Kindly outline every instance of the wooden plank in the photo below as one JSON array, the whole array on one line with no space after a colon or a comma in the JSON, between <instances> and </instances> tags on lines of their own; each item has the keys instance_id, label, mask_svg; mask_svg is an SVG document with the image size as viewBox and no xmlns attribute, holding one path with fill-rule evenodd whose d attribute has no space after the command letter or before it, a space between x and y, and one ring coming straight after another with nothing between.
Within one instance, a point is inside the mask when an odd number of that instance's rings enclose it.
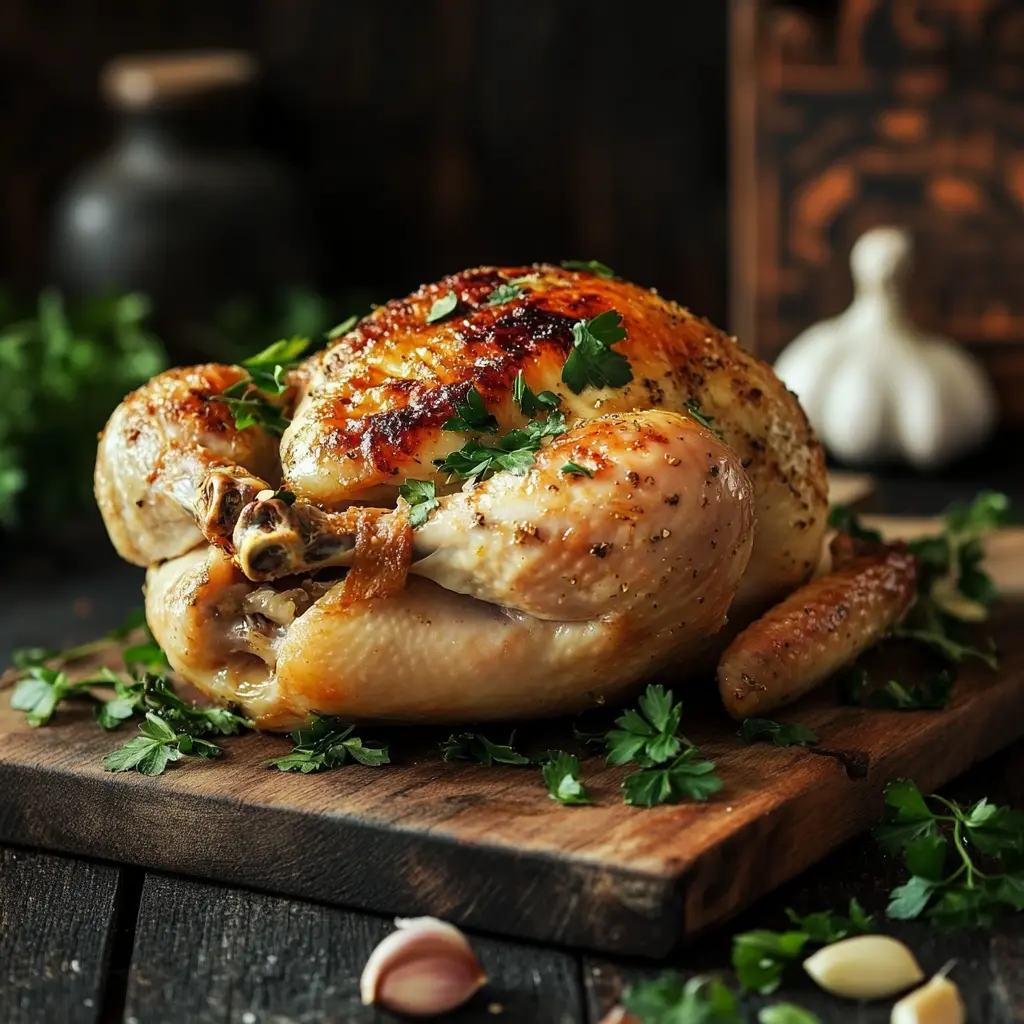
<instances>
[{"instance_id":1,"label":"wooden plank","mask_svg":"<svg viewBox=\"0 0 1024 1024\"><path fill-rule=\"evenodd\" d=\"M0 846L0 1016L6 1024L38 1024L42 1021L59 1021L63 1024L89 1024L100 1019L108 962L112 944L121 871L115 867Z\"/></svg>"},{"instance_id":2,"label":"wooden plank","mask_svg":"<svg viewBox=\"0 0 1024 1024\"><path fill-rule=\"evenodd\" d=\"M1019 709L1024 689L1024 648L1017 633L1021 610L1014 605L994 625L1006 653L1000 674L974 665L963 672L950 708L942 713L888 713L837 706L833 695L822 691L798 707L794 715L818 731L831 755L740 744L724 714L713 706L693 713L691 734L717 762L727 788L712 803L640 810L623 806L618 795L623 769L608 769L597 757L586 763L584 777L599 803L594 808L562 808L547 800L536 770L442 763L430 739L410 730L393 741L397 764L382 770L355 766L320 776L285 776L262 767L262 760L287 748L280 737L250 735L232 742L222 763L188 761L157 779L104 773L100 761L115 740L94 727L87 708L62 710L52 726L34 731L9 709L0 710L0 785L8 796L0 808L0 838L392 913L433 913L480 929L604 950L664 955L681 939L719 922L804 869L877 819L883 782L910 773L924 786L938 786L1024 732ZM568 741L567 728L519 733L522 745Z\"/></svg>"},{"instance_id":3,"label":"wooden plank","mask_svg":"<svg viewBox=\"0 0 1024 1024\"><path fill-rule=\"evenodd\" d=\"M98 731L85 707L61 709L52 725L35 731L7 707L0 708L0 839L239 884L387 913L430 913L482 930L605 951L664 956L681 940L719 923L817 861L877 819L884 782L908 774L934 788L1023 734L1024 645L1019 634L1021 604L1004 606L993 624L1005 655L999 674L974 663L963 670L950 707L942 713L895 713L842 707L827 689L812 695L790 713L819 732L826 753L743 746L713 696L695 689L688 696L687 731L717 762L726 787L710 804L640 809L622 805L619 787L626 770L609 768L596 756L584 764L584 780L599 803L593 808L563 808L548 800L536 770L443 763L437 755L437 734L413 729L396 732L391 746L395 764L379 770L357 766L315 776L285 776L264 767L263 761L288 749L282 738L256 734L228 741L228 755L216 763L187 759L156 779L102 772L102 756L121 739ZM568 722L522 728L516 742L527 750L572 746ZM993 539L992 551L1008 549L993 567L1011 583L1020 552L1012 530Z\"/></svg>"},{"instance_id":4,"label":"wooden plank","mask_svg":"<svg viewBox=\"0 0 1024 1024\"><path fill-rule=\"evenodd\" d=\"M211 1024L272 1021L321 1021L327 1024L359 1024L394 1019L361 1004L358 990L360 973L372 949L393 927L389 920L343 910L150 874L143 890L126 1004L126 1017L147 1024ZM490 981L464 1008L444 1019L465 1024L476 1022L528 1021L532 1024L575 1024L584 1020L578 960L567 954L471 936Z\"/></svg>"},{"instance_id":5,"label":"wooden plank","mask_svg":"<svg viewBox=\"0 0 1024 1024\"><path fill-rule=\"evenodd\" d=\"M711 934L703 941L676 952L669 963L658 967L616 963L603 958L584 957L583 977L591 1019L596 1021L616 1002L624 986L671 968L687 975L714 973L737 988L730 966L732 935L758 928L781 930L787 926L786 907L791 907L801 914L846 907L854 895L876 918L877 930L898 936L914 950L926 972L956 960L953 975L964 996L969 1020L997 1024L1024 1022L1024 919L1007 912L986 934L964 930L937 930L925 922L890 922L883 916L889 892L907 878L901 860L886 856L876 842L865 836L853 841L749 909L727 927ZM985 796L996 803L1024 808L1024 740L970 770L943 793L966 804ZM791 1001L812 1010L830 1024L888 1024L891 1003L863 1004L834 999L818 992L798 968L786 974L783 987L770 998L747 997L742 1004L753 1021L754 1009L772 1002Z\"/></svg>"}]
</instances>

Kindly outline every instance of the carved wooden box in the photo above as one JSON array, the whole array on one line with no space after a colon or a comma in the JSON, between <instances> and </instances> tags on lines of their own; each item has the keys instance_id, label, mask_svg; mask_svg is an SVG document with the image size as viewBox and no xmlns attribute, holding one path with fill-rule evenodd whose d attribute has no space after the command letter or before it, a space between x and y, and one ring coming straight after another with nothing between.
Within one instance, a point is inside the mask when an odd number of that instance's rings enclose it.
<instances>
[{"instance_id":1,"label":"carved wooden box","mask_svg":"<svg viewBox=\"0 0 1024 1024\"><path fill-rule=\"evenodd\" d=\"M917 238L917 263L911 290L912 312L922 325L970 345L985 363L996 384L1007 424L1024 427L1024 2L1020 0L847 0L798 9L756 0L732 0L732 327L744 342L769 358L813 321L839 312L851 298L847 258L854 240L866 229L886 222L909 226Z\"/></svg>"}]
</instances>

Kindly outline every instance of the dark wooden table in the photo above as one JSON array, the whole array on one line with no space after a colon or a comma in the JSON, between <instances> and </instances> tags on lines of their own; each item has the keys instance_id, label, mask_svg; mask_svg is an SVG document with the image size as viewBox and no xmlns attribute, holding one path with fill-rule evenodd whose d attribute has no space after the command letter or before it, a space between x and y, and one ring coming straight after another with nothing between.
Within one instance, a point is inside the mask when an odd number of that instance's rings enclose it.
<instances>
[{"instance_id":1,"label":"dark wooden table","mask_svg":"<svg viewBox=\"0 0 1024 1024\"><path fill-rule=\"evenodd\" d=\"M392 928L390 920L361 912L27 849L0 846L0 1024L82 1024L123 1021L133 1024L297 1024L386 1021L394 1017L359 1004L358 978L370 950ZM480 934L471 937L490 977L489 986L450 1019L457 1022L494 1021L553 1024L599 1021L625 981L658 973L665 965L603 960L579 951L521 944ZM139 603L140 572L100 559L68 578L25 569L2 579L4 616L0 622L0 656L5 664L11 648L29 644L70 644L99 634ZM787 905L804 912L843 907L854 894L872 911L881 912L900 871L866 837L850 845L719 932L678 951L670 963L686 973L727 970L731 934L753 927L784 928ZM993 931L943 934L919 922L887 929L909 943L929 973L955 958L954 976L964 992L971 1021L989 1024L1024 1021L1024 918L1006 917ZM963 474L941 483L894 477L882 482L879 512L934 513L952 497L967 497L994 481L1020 500L1021 478L1003 480L987 472L983 479ZM979 766L950 789L960 798L985 796L1024 807L1024 746L1023 742ZM816 1012L824 1022L888 1022L889 1004L845 1004L816 992L797 970L790 984L766 1002L794 1001ZM767 1000L751 998L743 1004L751 1013Z\"/></svg>"}]
</instances>

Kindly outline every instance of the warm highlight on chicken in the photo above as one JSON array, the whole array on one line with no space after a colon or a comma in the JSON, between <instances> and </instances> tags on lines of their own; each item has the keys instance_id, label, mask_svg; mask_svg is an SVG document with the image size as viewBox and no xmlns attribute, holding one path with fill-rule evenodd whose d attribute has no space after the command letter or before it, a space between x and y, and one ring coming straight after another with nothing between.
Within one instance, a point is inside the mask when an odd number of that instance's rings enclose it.
<instances>
[{"instance_id":1,"label":"warm highlight on chicken","mask_svg":"<svg viewBox=\"0 0 1024 1024\"><path fill-rule=\"evenodd\" d=\"M246 375L239 367L207 366L168 371L128 397L114 413L100 441L96 493L112 539L124 558L149 567L146 615L175 670L214 697L238 703L264 728L287 728L317 712L357 720L468 721L577 711L618 697L654 671L684 678L708 666L738 630L806 582L817 564L826 527L827 498L823 456L796 401L766 365L705 321L649 290L595 273L537 266L467 270L385 305L291 371L276 403L291 420L281 438L257 425L239 429L222 393ZM606 348L627 360L632 379L580 383L563 370L590 322L614 310L626 336ZM501 452L532 430L538 439L505 462L453 480L453 454L476 442ZM415 510L398 492L410 480L433 486L436 501ZM521 398L523 385L558 412L546 421ZM459 411L476 391L481 422L458 425ZM866 602L868 618L892 613L891 602ZM751 701L763 713L772 699ZM737 715L754 713L732 700ZM737 690L732 672L722 686Z\"/></svg>"}]
</instances>

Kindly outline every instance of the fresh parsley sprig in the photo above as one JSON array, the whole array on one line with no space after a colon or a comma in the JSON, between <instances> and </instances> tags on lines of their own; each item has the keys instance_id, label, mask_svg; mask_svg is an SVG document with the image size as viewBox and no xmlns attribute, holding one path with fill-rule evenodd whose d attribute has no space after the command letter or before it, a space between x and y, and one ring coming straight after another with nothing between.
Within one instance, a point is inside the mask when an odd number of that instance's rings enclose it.
<instances>
[{"instance_id":1,"label":"fresh parsley sprig","mask_svg":"<svg viewBox=\"0 0 1024 1024\"><path fill-rule=\"evenodd\" d=\"M644 764L662 763L676 756L688 741L678 733L683 704L674 702L672 693L659 684L650 684L639 699L639 710L629 709L614 722L619 727L606 733L607 762L613 766L633 762Z\"/></svg>"},{"instance_id":2,"label":"fresh parsley sprig","mask_svg":"<svg viewBox=\"0 0 1024 1024\"><path fill-rule=\"evenodd\" d=\"M503 470L518 475L524 475L535 461L535 454L546 439L559 436L566 431L564 414L552 410L544 420L535 420L502 436L494 446L483 445L475 439L468 440L461 448L442 459L434 460L434 464L451 478L472 478L485 479L495 472Z\"/></svg>"},{"instance_id":3,"label":"fresh parsley sprig","mask_svg":"<svg viewBox=\"0 0 1024 1024\"><path fill-rule=\"evenodd\" d=\"M650 684L639 700L639 710L629 709L614 722L619 727L606 734L607 762L613 765L636 763L640 769L623 779L624 801L628 804L647 807L689 799L705 801L722 788L722 780L713 774L715 763L701 760L700 750L679 732L682 704L674 702L672 691L658 684Z\"/></svg>"},{"instance_id":4,"label":"fresh parsley sprig","mask_svg":"<svg viewBox=\"0 0 1024 1024\"><path fill-rule=\"evenodd\" d=\"M504 304L512 301L518 298L523 294L522 289L517 282L505 282L496 286L487 299L485 305L490 306L495 306Z\"/></svg>"},{"instance_id":5,"label":"fresh parsley sprig","mask_svg":"<svg viewBox=\"0 0 1024 1024\"><path fill-rule=\"evenodd\" d=\"M513 398L525 416L531 418L546 410L549 411L558 408L561 402L561 397L555 393L547 390L535 394L526 382L523 371L519 369L513 382Z\"/></svg>"},{"instance_id":6,"label":"fresh parsley sprig","mask_svg":"<svg viewBox=\"0 0 1024 1024\"><path fill-rule=\"evenodd\" d=\"M626 356L611 347L627 337L627 332L622 326L622 315L613 308L587 320L577 321L573 326L573 348L563 366L561 379L574 393L579 394L586 388L623 387L633 379L632 369Z\"/></svg>"},{"instance_id":7,"label":"fresh parsley sprig","mask_svg":"<svg viewBox=\"0 0 1024 1024\"><path fill-rule=\"evenodd\" d=\"M998 595L994 583L982 567L984 556L981 536L1005 522L1010 508L1007 497L996 492L982 492L969 504L954 505L945 511L942 532L909 542L908 547L917 559L918 571L915 601L903 623L892 630L892 638L920 643L953 665L977 658L993 670L998 669L998 658L991 637L979 645L968 635L971 625L984 620ZM954 679L951 675L935 677L922 687L908 687L894 680L865 699L868 705L901 709L932 708L946 706ZM882 541L880 532L865 527L851 509L839 505L830 511L829 524L854 538L875 543ZM867 678L862 665L856 665L844 675L842 685L848 703L864 703Z\"/></svg>"},{"instance_id":8,"label":"fresh parsley sprig","mask_svg":"<svg viewBox=\"0 0 1024 1024\"><path fill-rule=\"evenodd\" d=\"M578 758L563 751L549 751L547 762L542 765L542 776L548 789L550 799L565 805L588 805L593 803L579 779L580 766Z\"/></svg>"},{"instance_id":9,"label":"fresh parsley sprig","mask_svg":"<svg viewBox=\"0 0 1024 1024\"><path fill-rule=\"evenodd\" d=\"M612 279L617 276L613 270L603 263L597 260L592 259L590 260L562 260L561 265L564 269L588 271L598 276L608 279Z\"/></svg>"},{"instance_id":10,"label":"fresh parsley sprig","mask_svg":"<svg viewBox=\"0 0 1024 1024\"><path fill-rule=\"evenodd\" d=\"M442 430L457 432L497 433L498 421L486 408L483 398L475 387L471 385L467 392L461 397L454 400L455 414L442 424Z\"/></svg>"},{"instance_id":11,"label":"fresh parsley sprig","mask_svg":"<svg viewBox=\"0 0 1024 1024\"><path fill-rule=\"evenodd\" d=\"M146 624L144 610L140 608L132 611L122 625L108 632L103 638L60 651L37 648L21 649L14 652L14 662L21 674L11 696L11 707L25 712L28 725L37 727L47 724L60 704L67 699L83 698L95 701L97 720L106 728L114 728L133 713L121 714L129 689L137 684L104 667L99 669L88 678L72 681L62 667L102 651L112 644L121 642L137 630L144 630L144 640L124 650L122 656L126 667L130 672L153 669L159 671L167 666L166 658ZM94 692L96 688L112 686L115 690L114 703L109 713L104 711L104 700Z\"/></svg>"},{"instance_id":12,"label":"fresh parsley sprig","mask_svg":"<svg viewBox=\"0 0 1024 1024\"><path fill-rule=\"evenodd\" d=\"M644 1024L743 1024L744 1018L740 1015L735 995L720 979L707 976L698 976L685 980L675 972L668 972L652 980L637 982L627 987L621 998L621 1005Z\"/></svg>"},{"instance_id":13,"label":"fresh parsley sprig","mask_svg":"<svg viewBox=\"0 0 1024 1024\"><path fill-rule=\"evenodd\" d=\"M792 1003L779 1003L763 1007L758 1013L758 1024L822 1024L821 1019L814 1013Z\"/></svg>"},{"instance_id":14,"label":"fresh parsley sprig","mask_svg":"<svg viewBox=\"0 0 1024 1024\"><path fill-rule=\"evenodd\" d=\"M874 926L874 919L867 914L856 899L851 899L847 916L828 911L799 916L791 909L786 910L787 917L795 928L781 932L761 929L735 935L733 939L732 963L740 985L746 990L769 994L778 988L787 969L801 958L809 945L827 945L853 935L869 932Z\"/></svg>"},{"instance_id":15,"label":"fresh parsley sprig","mask_svg":"<svg viewBox=\"0 0 1024 1024\"><path fill-rule=\"evenodd\" d=\"M714 418L705 415L701 410L699 404L696 399L689 399L686 403L686 408L690 416L699 423L713 433L720 437L722 436L720 431L714 425Z\"/></svg>"},{"instance_id":16,"label":"fresh parsley sprig","mask_svg":"<svg viewBox=\"0 0 1024 1024\"><path fill-rule=\"evenodd\" d=\"M885 792L886 822L874 830L875 839L890 853L902 856L911 878L891 892L886 915L895 920L915 919L925 913L936 924L952 927L989 927L999 912L1024 910L1024 812L993 804L984 798L967 807L935 794L925 797L913 781L905 779L890 783Z\"/></svg>"},{"instance_id":17,"label":"fresh parsley sprig","mask_svg":"<svg viewBox=\"0 0 1024 1024\"><path fill-rule=\"evenodd\" d=\"M59 705L67 698L78 696L91 696L90 690L94 683L90 680L71 682L65 672L33 665L19 681L12 692L10 704L14 710L25 712L27 724L35 728L48 724Z\"/></svg>"},{"instance_id":18,"label":"fresh parsley sprig","mask_svg":"<svg viewBox=\"0 0 1024 1024\"><path fill-rule=\"evenodd\" d=\"M423 525L429 517L430 512L439 507L439 501L436 496L436 488L434 482L415 479L410 479L399 485L399 494L410 505L409 523L413 528Z\"/></svg>"},{"instance_id":19,"label":"fresh parsley sprig","mask_svg":"<svg viewBox=\"0 0 1024 1024\"><path fill-rule=\"evenodd\" d=\"M201 707L186 701L175 693L168 679L162 675L147 672L140 680L133 682L115 680L115 696L97 709L97 720L104 728L113 729L138 712L144 715L139 735L108 754L104 762L105 769L114 772L133 770L149 775L160 775L170 762L179 760L182 755L214 758L222 755L222 748L204 737L212 735L233 735L252 727L252 722L228 708L219 706Z\"/></svg>"},{"instance_id":20,"label":"fresh parsley sprig","mask_svg":"<svg viewBox=\"0 0 1024 1024\"><path fill-rule=\"evenodd\" d=\"M286 378L288 371L298 365L300 358L310 346L311 339L307 337L294 337L275 342L241 364L248 372L246 376L230 386L213 399L227 405L235 419L235 428L241 430L254 425L277 435L282 435L290 421L283 408L269 399L282 397L289 385Z\"/></svg>"},{"instance_id":21,"label":"fresh parsley sprig","mask_svg":"<svg viewBox=\"0 0 1024 1024\"><path fill-rule=\"evenodd\" d=\"M104 761L104 769L111 772L135 770L143 774L153 776L162 774L169 763L180 759L184 752L180 748L181 736L167 723L150 711L140 726L140 735L108 754ZM203 756L215 756L206 751ZM215 748L218 755L221 748Z\"/></svg>"},{"instance_id":22,"label":"fresh parsley sprig","mask_svg":"<svg viewBox=\"0 0 1024 1024\"><path fill-rule=\"evenodd\" d=\"M681 755L666 763L655 763L629 775L623 781L624 803L648 808L663 804L674 804L686 799L706 801L723 787L722 779L713 774L716 766L714 762L700 760L701 754L697 747L688 747Z\"/></svg>"},{"instance_id":23,"label":"fresh parsley sprig","mask_svg":"<svg viewBox=\"0 0 1024 1024\"><path fill-rule=\"evenodd\" d=\"M365 741L355 734L355 725L346 725L336 718L316 715L307 727L290 733L294 746L290 753L282 757L266 760L264 764L284 772L295 771L306 774L316 771L340 767L350 760L366 766L378 766L390 763L388 744L372 741Z\"/></svg>"},{"instance_id":24,"label":"fresh parsley sprig","mask_svg":"<svg viewBox=\"0 0 1024 1024\"><path fill-rule=\"evenodd\" d=\"M951 667L943 668L926 678L923 682L907 685L895 680L890 680L881 687L872 690L869 685L867 672L862 665L854 665L840 677L840 692L844 703L891 710L938 710L948 706L956 678L955 669Z\"/></svg>"},{"instance_id":25,"label":"fresh parsley sprig","mask_svg":"<svg viewBox=\"0 0 1024 1024\"><path fill-rule=\"evenodd\" d=\"M345 335L351 331L362 318L358 315L353 314L326 332L325 335L329 340L334 340Z\"/></svg>"},{"instance_id":26,"label":"fresh parsley sprig","mask_svg":"<svg viewBox=\"0 0 1024 1024\"><path fill-rule=\"evenodd\" d=\"M428 325L444 320L454 312L458 304L458 299L455 293L449 290L445 295L435 300L432 304L425 321Z\"/></svg>"},{"instance_id":27,"label":"fresh parsley sprig","mask_svg":"<svg viewBox=\"0 0 1024 1024\"><path fill-rule=\"evenodd\" d=\"M563 475L578 476L584 476L590 478L594 476L593 470L572 461L566 463L562 466L560 471Z\"/></svg>"},{"instance_id":28,"label":"fresh parsley sprig","mask_svg":"<svg viewBox=\"0 0 1024 1024\"><path fill-rule=\"evenodd\" d=\"M444 760L449 762L457 760L474 760L486 766L497 764L521 766L531 764L530 759L513 748L511 737L508 744L496 744L481 733L463 732L450 735L448 739L439 746Z\"/></svg>"},{"instance_id":29,"label":"fresh parsley sprig","mask_svg":"<svg viewBox=\"0 0 1024 1024\"><path fill-rule=\"evenodd\" d=\"M786 747L798 745L807 746L818 743L819 739L816 733L809 728L798 723L781 723L768 719L750 718L743 721L738 734L747 745L760 741L770 742L779 747Z\"/></svg>"}]
</instances>

